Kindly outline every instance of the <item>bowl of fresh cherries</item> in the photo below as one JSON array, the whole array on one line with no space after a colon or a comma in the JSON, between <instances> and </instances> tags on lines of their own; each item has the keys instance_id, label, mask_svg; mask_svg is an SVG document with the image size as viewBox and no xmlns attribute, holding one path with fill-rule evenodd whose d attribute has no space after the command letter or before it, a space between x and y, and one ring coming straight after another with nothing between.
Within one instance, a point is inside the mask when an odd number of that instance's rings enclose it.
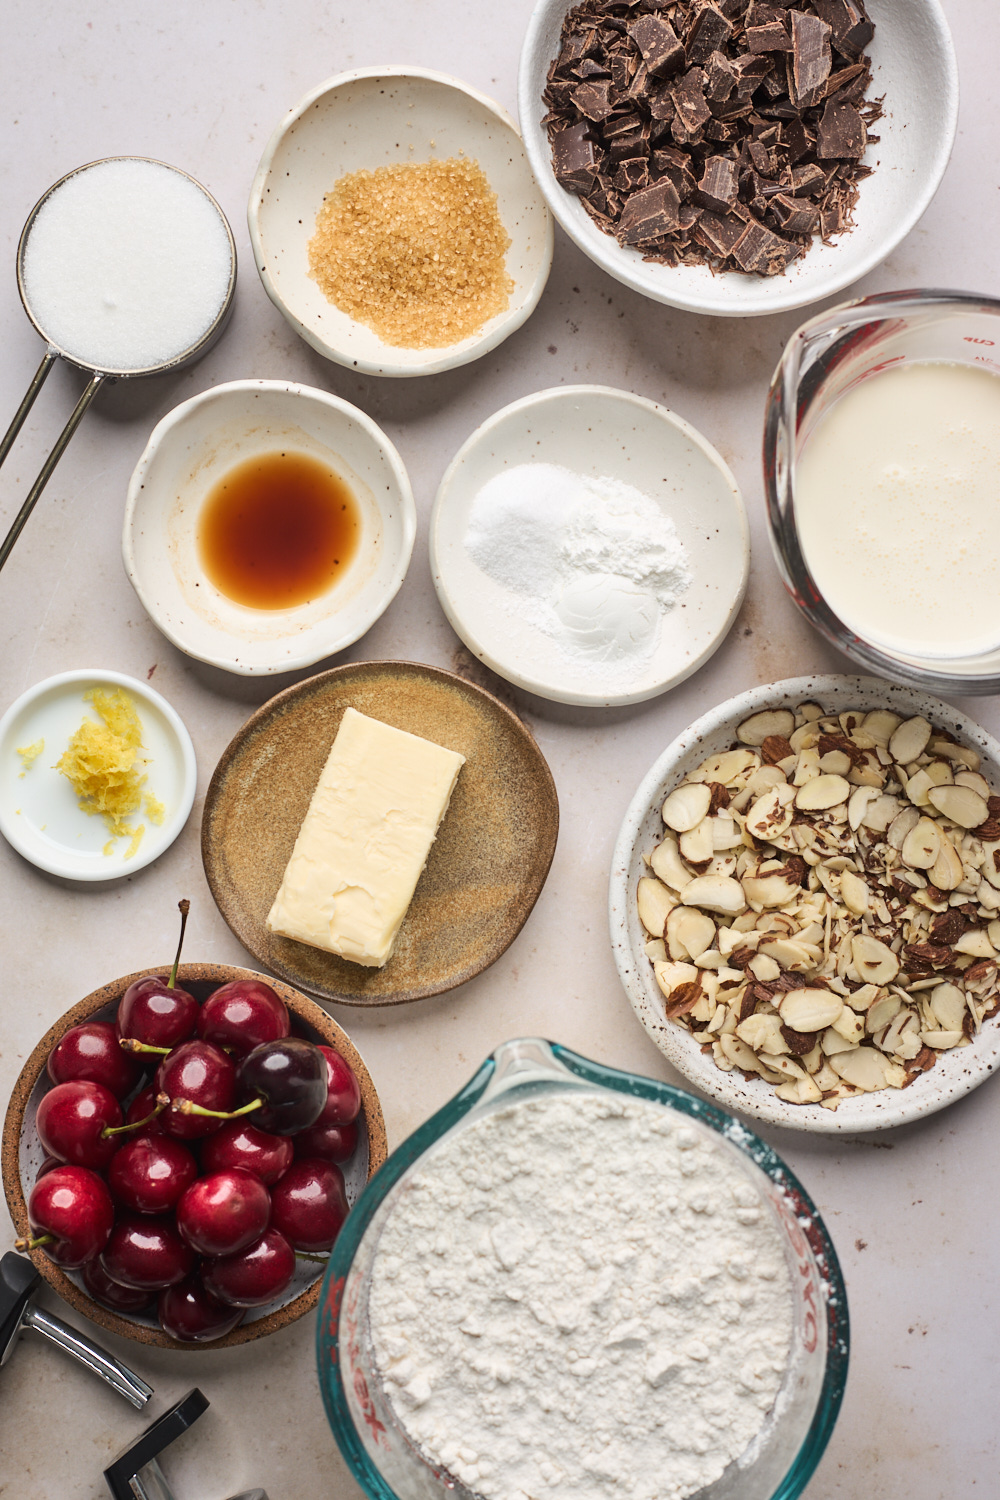
<instances>
[{"instance_id":1,"label":"bowl of fresh cherries","mask_svg":"<svg viewBox=\"0 0 1000 1500\"><path fill-rule=\"evenodd\" d=\"M123 1336L162 1347L220 1347L252 1340L283 1326L316 1307L325 1259L353 1202L387 1155L380 1103L365 1064L345 1033L318 1005L285 984L230 965L176 964L171 972L147 971L116 979L78 1003L44 1036L22 1069L8 1108L2 1140L2 1176L20 1248L59 1295L94 1321Z\"/></svg>"}]
</instances>

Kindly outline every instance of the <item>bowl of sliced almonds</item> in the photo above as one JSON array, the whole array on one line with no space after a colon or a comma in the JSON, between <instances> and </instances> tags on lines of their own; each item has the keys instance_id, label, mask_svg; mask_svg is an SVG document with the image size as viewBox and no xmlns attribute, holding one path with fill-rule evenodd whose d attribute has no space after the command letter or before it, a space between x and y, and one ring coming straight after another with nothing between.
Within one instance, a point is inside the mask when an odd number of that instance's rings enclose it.
<instances>
[{"instance_id":1,"label":"bowl of sliced almonds","mask_svg":"<svg viewBox=\"0 0 1000 1500\"><path fill-rule=\"evenodd\" d=\"M614 851L610 895L611 936L619 974L637 1016L657 1046L686 1078L730 1109L790 1128L832 1132L872 1131L930 1114L970 1091L1000 1066L1000 744L957 709L918 691L865 677L817 675L761 686L725 703L683 732L655 763L632 799Z\"/></svg>"}]
</instances>

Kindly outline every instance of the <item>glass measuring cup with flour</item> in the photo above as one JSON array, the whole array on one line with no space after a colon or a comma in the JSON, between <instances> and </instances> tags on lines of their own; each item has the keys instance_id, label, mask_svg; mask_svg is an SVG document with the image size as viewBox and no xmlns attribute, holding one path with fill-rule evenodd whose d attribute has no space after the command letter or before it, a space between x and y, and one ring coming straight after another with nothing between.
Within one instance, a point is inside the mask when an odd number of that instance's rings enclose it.
<instances>
[{"instance_id":1,"label":"glass measuring cup with flour","mask_svg":"<svg viewBox=\"0 0 1000 1500\"><path fill-rule=\"evenodd\" d=\"M946 291L918 291L864 299L813 318L791 337L772 382L765 419L764 468L772 543L786 586L802 612L832 644L865 667L942 692L993 693L1000 691L1000 451L1000 300Z\"/></svg>"},{"instance_id":2,"label":"glass measuring cup with flour","mask_svg":"<svg viewBox=\"0 0 1000 1500\"><path fill-rule=\"evenodd\" d=\"M55 361L60 357L88 374L90 379L0 546L0 569L4 565L46 483L91 402L103 384L185 368L206 353L223 331L232 307L236 278L236 253L232 233L222 210L206 189L181 170L145 157L113 157L90 163L71 172L50 187L31 211L21 235L17 255L18 288L25 311L47 346L43 359L0 445L2 465Z\"/></svg>"}]
</instances>

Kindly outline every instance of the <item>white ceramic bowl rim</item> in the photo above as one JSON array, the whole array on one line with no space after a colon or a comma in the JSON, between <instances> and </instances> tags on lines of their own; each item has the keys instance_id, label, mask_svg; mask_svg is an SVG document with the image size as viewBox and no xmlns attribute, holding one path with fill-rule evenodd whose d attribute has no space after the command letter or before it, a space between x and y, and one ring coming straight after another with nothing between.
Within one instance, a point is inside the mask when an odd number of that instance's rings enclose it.
<instances>
[{"instance_id":1,"label":"white ceramic bowl rim","mask_svg":"<svg viewBox=\"0 0 1000 1500\"><path fill-rule=\"evenodd\" d=\"M304 340L324 356L362 373L402 377L439 373L479 358L501 343L527 320L539 302L548 278L554 250L554 233L551 214L540 182L545 218L545 240L539 266L527 295L518 306L510 308L489 333L471 343L464 341L450 350L429 349L419 367L392 362L390 345L386 345L387 356L375 360L341 354L289 310L267 269L259 218L269 174L286 133L319 99L341 87L369 79L418 79L456 90L480 105L510 130L529 155L517 123L498 102L452 74L421 67L395 64L347 70L326 79L307 92L286 114L272 132L253 179L247 209L248 228L256 267L268 297Z\"/></svg>"},{"instance_id":2,"label":"white ceramic bowl rim","mask_svg":"<svg viewBox=\"0 0 1000 1500\"><path fill-rule=\"evenodd\" d=\"M144 608L159 630L186 655L238 675L263 675L302 669L348 648L374 624L398 593L410 564L416 532L416 509L409 478L400 454L383 430L364 411L330 392L289 381L256 379L234 381L214 386L171 409L154 427L130 481L123 523L122 553L125 570ZM352 612L350 628L331 639L317 656L315 648L307 648L264 667L234 662L232 658L197 650L188 635L177 630L164 618L137 565L133 542L134 521L144 476L159 449L194 410L233 393L264 392L300 397L327 407L361 428L385 457L397 486L403 536L387 589L379 593L366 611Z\"/></svg>"},{"instance_id":3,"label":"white ceramic bowl rim","mask_svg":"<svg viewBox=\"0 0 1000 1500\"><path fill-rule=\"evenodd\" d=\"M0 823L4 836L14 849L37 867L47 872L75 882L107 881L131 876L160 857L182 831L191 812L197 787L197 764L190 734L177 712L165 698L147 684L115 670L97 668L72 670L48 677L22 693L0 718L0 743L13 720L35 701L61 687L81 683L97 683L121 687L143 702L154 705L166 722L175 739L182 770L182 790L175 809L161 827L149 828L135 855L123 866L119 865L110 870L97 865L92 871L84 870L48 851L26 843L15 818L8 817L6 807L0 808Z\"/></svg>"},{"instance_id":4,"label":"white ceramic bowl rim","mask_svg":"<svg viewBox=\"0 0 1000 1500\"><path fill-rule=\"evenodd\" d=\"M625 706L653 698L674 687L698 670L713 655L730 629L743 600L749 573L749 530L742 494L729 466L705 436L675 411L649 398L621 389L600 385L578 384L546 388L521 398L496 411L474 430L460 447L442 477L433 506L430 528L431 567L440 603L451 624L475 655L494 671L518 687L552 701L564 701L575 705L601 707ZM700 451L732 491L736 516L742 532L744 558L741 582L723 623L705 648L679 672L671 674L655 685L631 692L609 693L574 691L570 694L559 694L550 683L516 670L490 650L469 626L455 615L445 592L439 584L440 567L437 555L437 522L443 498L466 457L513 414L546 403L595 396L630 404L670 424Z\"/></svg>"},{"instance_id":5,"label":"white ceramic bowl rim","mask_svg":"<svg viewBox=\"0 0 1000 1500\"><path fill-rule=\"evenodd\" d=\"M630 923L634 915L638 859L652 848L640 832L651 813L657 812L668 788L682 779L680 767L688 756L703 758L734 738L727 732L761 708L814 700L836 712L869 704L924 716L951 729L990 758L1000 772L1000 742L950 704L911 687L862 676L814 674L755 687L710 710L678 735L650 768L630 802L613 850L609 892L609 917L612 948L619 976L637 1017L664 1055L691 1083L729 1109L781 1127L831 1134L851 1134L889 1128L932 1114L959 1099L1000 1070L1000 1021L991 1022L970 1046L941 1054L935 1067L902 1090L888 1089L843 1100L836 1112L816 1105L792 1105L780 1100L763 1080L744 1081L741 1074L723 1072L700 1050L686 1029L666 1020L650 962L630 940Z\"/></svg>"},{"instance_id":6,"label":"white ceramic bowl rim","mask_svg":"<svg viewBox=\"0 0 1000 1500\"><path fill-rule=\"evenodd\" d=\"M525 150L550 209L564 231L584 253L616 280L652 299L686 311L719 316L761 316L796 309L835 294L862 278L884 261L919 221L936 193L950 158L958 126L959 87L957 58L941 0L919 0L923 20L938 49L945 68L937 96L944 120L932 155L923 159L923 186L894 221L893 234L856 258L845 254L843 267L810 284L792 281L779 285L779 278L767 278L759 290L756 285L760 278L729 273L709 278L695 295L657 275L669 268L644 264L638 256L629 255L588 219L582 224L572 210L574 200L556 181L552 168L547 134L541 126L535 57L553 9L567 12L574 0L536 0L522 45L518 77L518 108Z\"/></svg>"}]
</instances>

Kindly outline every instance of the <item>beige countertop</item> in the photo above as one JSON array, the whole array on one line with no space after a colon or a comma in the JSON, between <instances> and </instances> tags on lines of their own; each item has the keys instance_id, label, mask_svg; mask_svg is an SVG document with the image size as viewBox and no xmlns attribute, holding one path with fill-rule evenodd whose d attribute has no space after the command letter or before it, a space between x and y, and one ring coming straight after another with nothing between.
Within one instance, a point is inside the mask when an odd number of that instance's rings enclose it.
<instances>
[{"instance_id":1,"label":"beige countertop","mask_svg":"<svg viewBox=\"0 0 1000 1500\"><path fill-rule=\"evenodd\" d=\"M156 864L117 883L77 886L42 874L0 843L0 1102L41 1033L75 1001L111 977L170 959L178 897L192 897L189 959L248 962L214 906L202 873L198 832L204 793L218 757L247 715L289 679L240 679L188 660L148 620L122 571L119 535L127 480L153 425L179 401L218 382L249 376L298 379L356 402L387 430L409 470L418 507L418 539L406 583L384 616L341 660L402 657L450 668L487 684L530 725L554 773L563 819L551 874L528 924L496 966L453 994L389 1011L336 1010L376 1079L394 1146L459 1088L496 1043L519 1034L543 1034L604 1062L666 1079L671 1071L635 1020L614 971L606 926L607 873L613 840L635 786L663 747L697 715L746 687L809 671L850 669L802 623L782 589L766 539L759 456L763 396L783 344L804 314L745 321L701 318L646 302L605 277L557 231L554 271L536 314L509 341L474 365L430 378L395 382L357 376L325 361L297 338L265 297L252 262L244 214L250 182L273 125L309 87L346 68L395 61L452 72L514 110L517 58L530 0L513 0L501 13L450 1L265 5L262 0L181 0L169 7L111 5L110 0L8 0L0 65L0 328L0 427L14 410L43 351L18 302L13 264L20 229L37 197L68 169L109 154L151 155L187 169L217 196L232 224L241 261L236 311L223 341L190 372L102 392L59 467L0 580L0 712L29 685L69 668L110 667L152 682L186 720L199 759L198 799L184 834ZM581 382L614 385L663 402L703 431L732 467L748 504L753 550L748 598L728 639L704 670L672 693L636 707L601 712L563 708L512 691L468 656L438 608L427 561L427 522L436 487L455 450L484 418L510 401L546 386ZM849 1140L764 1130L819 1204L843 1261L853 1319L851 1368L841 1420L806 1495L809 1500L939 1500L996 1494L998 1378L991 1262L1000 1222L994 1131L1000 1127L1000 1090L991 1083L947 1111L909 1128ZM157 1353L107 1341L157 1387L157 1411L197 1382L212 1409L166 1462L180 1500L213 1500L258 1483L276 1500L350 1500L358 1494L327 1427L318 1396L309 1319L263 1342L227 1352ZM924 285L996 292L999 12L986 0L945 0L958 51L963 100L955 153L935 202L893 256L849 295ZM88 1500L104 1493L101 1468L148 1421L38 1341L27 1341L0 1375L0 1494ZM58 366L0 475L0 529L5 530L81 386L80 376ZM961 705L995 733L1000 730L997 702L967 700ZM0 1251L14 1238L3 1213Z\"/></svg>"}]
</instances>

